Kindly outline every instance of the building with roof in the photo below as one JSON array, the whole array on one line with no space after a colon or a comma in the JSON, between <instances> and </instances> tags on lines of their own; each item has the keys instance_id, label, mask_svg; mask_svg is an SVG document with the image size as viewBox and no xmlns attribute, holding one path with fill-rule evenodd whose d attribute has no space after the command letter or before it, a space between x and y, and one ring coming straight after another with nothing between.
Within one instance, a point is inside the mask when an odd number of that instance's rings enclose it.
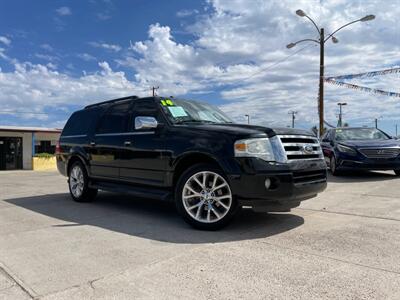
<instances>
[{"instance_id":1,"label":"building with roof","mask_svg":"<svg viewBox=\"0 0 400 300\"><path fill-rule=\"evenodd\" d=\"M53 128L32 127L0 126L0 170L17 170L19 169L32 170L33 166L33 157L39 153L47 153L54 154L56 145L61 133L61 129Z\"/></svg>"}]
</instances>

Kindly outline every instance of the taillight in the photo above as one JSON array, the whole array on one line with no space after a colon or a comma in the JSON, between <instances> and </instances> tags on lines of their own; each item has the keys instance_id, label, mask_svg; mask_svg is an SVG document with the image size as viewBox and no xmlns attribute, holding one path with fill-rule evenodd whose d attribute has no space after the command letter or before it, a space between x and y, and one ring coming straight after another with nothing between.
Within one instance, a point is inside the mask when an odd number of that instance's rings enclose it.
<instances>
[{"instance_id":1,"label":"taillight","mask_svg":"<svg viewBox=\"0 0 400 300\"><path fill-rule=\"evenodd\" d=\"M58 141L57 140L55 151L56 154L60 154L61 152L60 142Z\"/></svg>"}]
</instances>

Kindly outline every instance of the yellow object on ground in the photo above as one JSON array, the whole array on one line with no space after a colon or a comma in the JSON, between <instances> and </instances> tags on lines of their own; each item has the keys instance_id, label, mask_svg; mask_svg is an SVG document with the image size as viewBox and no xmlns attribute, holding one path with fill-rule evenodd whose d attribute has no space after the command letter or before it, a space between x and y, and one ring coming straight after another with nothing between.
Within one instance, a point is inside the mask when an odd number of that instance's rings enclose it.
<instances>
[{"instance_id":1,"label":"yellow object on ground","mask_svg":"<svg viewBox=\"0 0 400 300\"><path fill-rule=\"evenodd\" d=\"M56 162L56 157L33 157L33 170L38 171L42 171L55 170L57 169Z\"/></svg>"}]
</instances>

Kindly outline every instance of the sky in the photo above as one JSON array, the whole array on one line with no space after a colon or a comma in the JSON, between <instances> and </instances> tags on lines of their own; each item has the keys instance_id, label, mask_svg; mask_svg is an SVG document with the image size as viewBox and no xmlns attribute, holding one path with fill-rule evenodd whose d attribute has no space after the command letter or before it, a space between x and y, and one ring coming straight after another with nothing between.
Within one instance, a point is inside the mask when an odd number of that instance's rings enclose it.
<instances>
[{"instance_id":1,"label":"sky","mask_svg":"<svg viewBox=\"0 0 400 300\"><path fill-rule=\"evenodd\" d=\"M127 95L151 96L151 86L158 86L158 95L180 97L204 101L217 105L237 122L247 123L246 114L250 115L251 123L273 127L285 127L291 124L290 111L297 111L296 128L309 129L318 123L317 103L319 68L319 46L311 42L300 43L290 50L285 45L301 39L319 37L316 29L306 18L297 16L294 11L301 9L328 33L349 22L374 13L375 20L368 22L357 22L335 34L340 43L325 42L325 76L352 74L391 68L400 66L400 0L202 0L77 0L73 1L45 0L38 1L0 0L0 125L62 127L72 112L88 104ZM394 136L397 122L400 130L400 98L385 96L346 88L325 83L325 118L330 123L336 125L338 116L338 102L347 102L343 118L351 126L374 126L374 119L378 117L379 127ZM400 93L400 73L373 77L352 79L345 82Z\"/></svg>"}]
</instances>

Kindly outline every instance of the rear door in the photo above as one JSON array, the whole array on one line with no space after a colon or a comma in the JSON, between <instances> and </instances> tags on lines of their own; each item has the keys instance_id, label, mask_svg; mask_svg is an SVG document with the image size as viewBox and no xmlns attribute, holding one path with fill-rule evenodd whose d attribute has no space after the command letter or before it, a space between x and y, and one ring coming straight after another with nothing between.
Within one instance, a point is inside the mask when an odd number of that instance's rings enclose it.
<instances>
[{"instance_id":1,"label":"rear door","mask_svg":"<svg viewBox=\"0 0 400 300\"><path fill-rule=\"evenodd\" d=\"M129 127L129 135L124 137L124 151L121 161L120 178L125 181L136 184L141 184L157 186L164 186L166 181L166 157L164 153L165 149L165 135L166 125L165 120L156 102L152 98L134 101ZM145 117L154 117L160 125L156 128L135 130L135 118L140 116Z\"/></svg>"},{"instance_id":2,"label":"rear door","mask_svg":"<svg viewBox=\"0 0 400 300\"><path fill-rule=\"evenodd\" d=\"M91 142L91 173L93 177L112 179L119 179L119 169L123 152L124 142L128 133L128 124L130 116L131 101L126 102L112 105L104 114L100 119L96 127L95 133Z\"/></svg>"}]
</instances>

